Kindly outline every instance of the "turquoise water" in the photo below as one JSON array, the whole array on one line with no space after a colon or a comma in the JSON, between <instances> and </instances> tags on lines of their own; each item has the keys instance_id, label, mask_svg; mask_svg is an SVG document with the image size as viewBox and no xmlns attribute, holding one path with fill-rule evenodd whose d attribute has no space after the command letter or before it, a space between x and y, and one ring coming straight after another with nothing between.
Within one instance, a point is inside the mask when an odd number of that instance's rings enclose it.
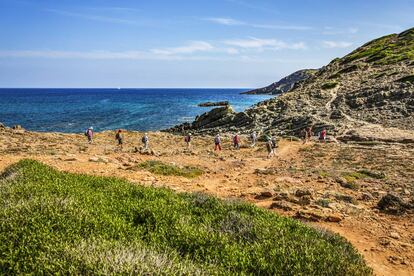
<instances>
[{"instance_id":1,"label":"turquoise water","mask_svg":"<svg viewBox=\"0 0 414 276\"><path fill-rule=\"evenodd\" d=\"M9 126L19 124L28 130L43 131L74 132L83 132L85 128L92 126L98 131L120 128L139 131L164 129L185 122L191 122L198 115L211 109L196 106L199 103L209 101L229 101L236 111L241 111L258 102L269 98L269 96L257 95L239 95L247 89L0 89L0 122Z\"/></svg>"}]
</instances>

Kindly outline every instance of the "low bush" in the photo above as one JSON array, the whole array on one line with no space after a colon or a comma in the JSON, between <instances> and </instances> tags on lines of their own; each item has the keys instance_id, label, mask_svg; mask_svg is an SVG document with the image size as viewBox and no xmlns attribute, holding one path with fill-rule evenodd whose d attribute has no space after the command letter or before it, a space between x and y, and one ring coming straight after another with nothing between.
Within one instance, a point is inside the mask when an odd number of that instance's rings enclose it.
<instances>
[{"instance_id":1,"label":"low bush","mask_svg":"<svg viewBox=\"0 0 414 276\"><path fill-rule=\"evenodd\" d=\"M279 216L271 212L246 203L225 201L202 194L179 194L167 189L146 187L133 184L121 179L89 176L59 172L47 166L32 160L23 160L9 168L0 180L0 274L8 275L25 274L92 274L105 275L109 274L182 275L227 275L231 274L244 275L250 274L261 275L371 275L372 271L365 263L360 254L344 239L336 234L326 235L295 220Z\"/></svg>"},{"instance_id":2,"label":"low bush","mask_svg":"<svg viewBox=\"0 0 414 276\"><path fill-rule=\"evenodd\" d=\"M339 84L336 82L329 82L322 84L321 89L326 90L332 89L336 87Z\"/></svg>"},{"instance_id":3,"label":"low bush","mask_svg":"<svg viewBox=\"0 0 414 276\"><path fill-rule=\"evenodd\" d=\"M165 175L181 176L189 178L193 178L199 176L203 174L203 170L202 170L198 168L189 166L179 167L175 165L167 164L164 163L160 161L147 161L140 164L139 163L139 167L147 170L154 174Z\"/></svg>"}]
</instances>

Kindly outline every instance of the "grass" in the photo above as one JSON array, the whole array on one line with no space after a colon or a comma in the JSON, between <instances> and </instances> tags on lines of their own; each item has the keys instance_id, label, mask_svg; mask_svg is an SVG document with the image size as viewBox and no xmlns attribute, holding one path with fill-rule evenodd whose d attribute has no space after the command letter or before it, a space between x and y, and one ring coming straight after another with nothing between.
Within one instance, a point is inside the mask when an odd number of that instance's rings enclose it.
<instances>
[{"instance_id":1,"label":"grass","mask_svg":"<svg viewBox=\"0 0 414 276\"><path fill-rule=\"evenodd\" d=\"M410 75L403 77L396 81L401 82L406 82L413 83L414 85L414 75Z\"/></svg>"},{"instance_id":2,"label":"grass","mask_svg":"<svg viewBox=\"0 0 414 276\"><path fill-rule=\"evenodd\" d=\"M414 60L414 28L413 28L399 34L392 34L374 40L357 49L342 59L343 64L357 60L363 59L367 62L377 65L385 65L394 64L406 60Z\"/></svg>"},{"instance_id":3,"label":"grass","mask_svg":"<svg viewBox=\"0 0 414 276\"><path fill-rule=\"evenodd\" d=\"M0 177L0 274L12 275L19 274L89 274L105 275L109 274L182 275L227 275L232 274L245 275L249 274L264 275L371 275L372 271L357 252L348 242L338 235L314 229L292 219L281 217L273 213L246 203L221 200L201 194L179 194L167 189L138 186L121 179L89 176L64 173L32 160L23 160L7 169Z\"/></svg>"},{"instance_id":4,"label":"grass","mask_svg":"<svg viewBox=\"0 0 414 276\"><path fill-rule=\"evenodd\" d=\"M138 165L140 168L145 169L151 172L151 173L168 176L181 176L189 178L194 178L199 176L203 174L204 173L201 169L194 167L188 166L180 167L173 165L164 163L160 161L147 161Z\"/></svg>"},{"instance_id":5,"label":"grass","mask_svg":"<svg viewBox=\"0 0 414 276\"><path fill-rule=\"evenodd\" d=\"M338 84L338 82L327 82L323 84L322 83L321 89L326 90L332 89L336 87Z\"/></svg>"}]
</instances>

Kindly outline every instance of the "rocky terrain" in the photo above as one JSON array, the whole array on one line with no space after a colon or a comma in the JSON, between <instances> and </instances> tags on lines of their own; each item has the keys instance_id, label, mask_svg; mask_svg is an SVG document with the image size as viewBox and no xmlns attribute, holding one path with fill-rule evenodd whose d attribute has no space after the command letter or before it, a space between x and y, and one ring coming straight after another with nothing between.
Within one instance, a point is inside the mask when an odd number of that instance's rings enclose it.
<instances>
[{"instance_id":1,"label":"rocky terrain","mask_svg":"<svg viewBox=\"0 0 414 276\"><path fill-rule=\"evenodd\" d=\"M184 129L193 132L213 134L222 132L235 131L246 133L256 130L262 133L267 132L298 136L306 126L313 126L314 132L319 132L322 128L327 127L329 133L344 141L353 140L400 142L406 143L414 141L414 28L398 34L388 35L369 42L342 58L335 59L330 63L317 71L314 75L299 83L291 90L275 98L261 102L243 112L237 113L229 107L216 108L200 116L192 123L188 123L168 130L174 132Z\"/></svg>"},{"instance_id":2,"label":"rocky terrain","mask_svg":"<svg viewBox=\"0 0 414 276\"><path fill-rule=\"evenodd\" d=\"M64 171L96 175L121 177L142 185L167 187L180 192L201 192L228 199L248 201L283 215L296 218L324 231L329 230L339 233L351 242L365 258L377 275L411 275L414 268L414 146L410 144L394 144L375 142L365 142L341 144L332 143L322 144L313 142L305 144L299 141L284 139L280 141L276 157L267 160L265 144L260 141L256 147L250 147L246 136L242 135L242 150L233 150L230 135L223 135L223 151L219 153L213 151L213 137L194 135L190 150L186 148L183 137L161 132L149 133L151 151L140 149L142 133L126 131L123 150L116 147L115 132L108 131L96 134L93 144L87 144L84 134L39 133L26 131L20 127L10 128L0 127L0 171L23 158L35 159ZM189 166L202 169L203 174L193 178L179 176L154 174L139 164L151 160L182 167Z\"/></svg>"},{"instance_id":3,"label":"rocky terrain","mask_svg":"<svg viewBox=\"0 0 414 276\"><path fill-rule=\"evenodd\" d=\"M304 69L295 72L268 86L262 88L256 89L241 93L242 94L259 94L278 95L289 91L293 89L298 83L307 79L317 73L318 69Z\"/></svg>"}]
</instances>

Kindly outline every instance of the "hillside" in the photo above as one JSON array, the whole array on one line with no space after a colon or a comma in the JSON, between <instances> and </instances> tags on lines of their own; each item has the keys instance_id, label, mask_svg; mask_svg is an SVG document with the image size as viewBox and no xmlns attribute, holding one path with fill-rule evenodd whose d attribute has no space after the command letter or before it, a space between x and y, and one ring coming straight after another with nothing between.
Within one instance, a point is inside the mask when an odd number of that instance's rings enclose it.
<instances>
[{"instance_id":1,"label":"hillside","mask_svg":"<svg viewBox=\"0 0 414 276\"><path fill-rule=\"evenodd\" d=\"M328 128L328 133L338 136L341 140L376 140L406 142L414 142L414 28L398 34L388 35L369 42L342 58L338 58L322 68L313 76L301 82L292 90L276 98L261 102L242 113L235 113L229 108L216 109L207 114L201 116L193 123L169 129L174 132L183 128L196 132L213 134L219 132L236 131L247 133L253 130L264 132L284 133L291 135L299 135L306 126L313 125L316 133L324 127ZM218 116L218 111L223 116Z\"/></svg>"},{"instance_id":2,"label":"hillside","mask_svg":"<svg viewBox=\"0 0 414 276\"><path fill-rule=\"evenodd\" d=\"M317 69L304 69L295 72L268 86L261 88L241 93L242 94L261 94L278 95L289 91L293 89L298 83L307 79L317 73Z\"/></svg>"},{"instance_id":3,"label":"hillside","mask_svg":"<svg viewBox=\"0 0 414 276\"><path fill-rule=\"evenodd\" d=\"M201 194L177 194L168 189L143 187L117 179L62 173L35 161L21 160L0 175L0 199L3 204L0 216L0 273L5 274L45 273L82 274L184 274L190 275L233 274L280 274L371 275L371 270L352 246L338 235L321 232L306 226L295 220L281 217L252 205L235 201L224 201Z\"/></svg>"}]
</instances>

